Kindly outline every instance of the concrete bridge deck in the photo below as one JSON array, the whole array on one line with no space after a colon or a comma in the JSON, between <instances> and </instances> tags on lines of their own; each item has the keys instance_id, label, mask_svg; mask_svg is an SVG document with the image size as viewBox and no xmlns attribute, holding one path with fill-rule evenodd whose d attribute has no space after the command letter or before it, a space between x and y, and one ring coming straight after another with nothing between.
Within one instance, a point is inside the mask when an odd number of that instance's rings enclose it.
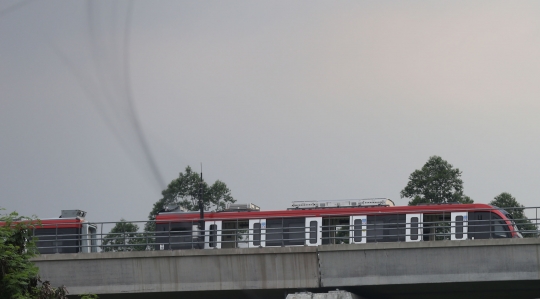
<instances>
[{"instance_id":1,"label":"concrete bridge deck","mask_svg":"<svg viewBox=\"0 0 540 299\"><path fill-rule=\"evenodd\" d=\"M487 296L502 298L540 298L540 238L530 239L476 240L405 243L380 243L307 247L159 251L107 253L43 255L34 259L43 279L49 280L55 285L66 285L71 294L94 293L103 298L154 298L250 298L284 298L287 293L305 290L314 292L339 288L350 291L366 298L432 298L435 294L439 298L477 298Z\"/></svg>"}]
</instances>

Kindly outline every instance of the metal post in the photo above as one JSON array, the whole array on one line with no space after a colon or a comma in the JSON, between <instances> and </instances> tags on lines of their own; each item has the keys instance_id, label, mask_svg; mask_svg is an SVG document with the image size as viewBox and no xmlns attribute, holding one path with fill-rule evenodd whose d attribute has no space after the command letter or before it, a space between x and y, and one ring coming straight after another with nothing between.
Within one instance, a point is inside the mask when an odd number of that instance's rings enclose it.
<instances>
[{"instance_id":1,"label":"metal post","mask_svg":"<svg viewBox=\"0 0 540 299\"><path fill-rule=\"evenodd\" d=\"M492 221L492 210L489 210L489 221L490 235L490 239L492 239L494 234L493 230L494 230L493 224Z\"/></svg>"},{"instance_id":2,"label":"metal post","mask_svg":"<svg viewBox=\"0 0 540 299\"><path fill-rule=\"evenodd\" d=\"M374 224L374 228L373 228L375 231L375 242L378 243L377 227L378 223L377 221L378 219L378 215L373 216L375 217L374 220L375 218ZM384 227L383 228L384 230Z\"/></svg>"},{"instance_id":3,"label":"metal post","mask_svg":"<svg viewBox=\"0 0 540 299\"><path fill-rule=\"evenodd\" d=\"M58 234L58 224L56 224L55 227L55 245L56 253L60 253L58 251L58 240L57 242Z\"/></svg>"},{"instance_id":4,"label":"metal post","mask_svg":"<svg viewBox=\"0 0 540 299\"><path fill-rule=\"evenodd\" d=\"M35 238L35 225L32 225L32 238ZM36 243L36 248L38 251L39 253L39 248ZM39 241L38 239L37 241Z\"/></svg>"},{"instance_id":5,"label":"metal post","mask_svg":"<svg viewBox=\"0 0 540 299\"><path fill-rule=\"evenodd\" d=\"M282 222L281 229L282 233L281 234L282 247L286 246L284 244L285 233L284 224L284 220L282 217Z\"/></svg>"},{"instance_id":6,"label":"metal post","mask_svg":"<svg viewBox=\"0 0 540 299\"><path fill-rule=\"evenodd\" d=\"M101 225L99 236L100 234L100 243L103 244L103 223L101 223L100 227ZM101 250L103 251L103 247Z\"/></svg>"},{"instance_id":7,"label":"metal post","mask_svg":"<svg viewBox=\"0 0 540 299\"><path fill-rule=\"evenodd\" d=\"M202 162L201 165L201 173L199 185L199 198L198 202L200 213L199 230L199 234L198 238L201 239L201 234L204 239L204 225L205 227L204 220L204 205L203 198L204 194L203 190L204 186L203 181ZM203 247L204 249L204 244Z\"/></svg>"}]
</instances>

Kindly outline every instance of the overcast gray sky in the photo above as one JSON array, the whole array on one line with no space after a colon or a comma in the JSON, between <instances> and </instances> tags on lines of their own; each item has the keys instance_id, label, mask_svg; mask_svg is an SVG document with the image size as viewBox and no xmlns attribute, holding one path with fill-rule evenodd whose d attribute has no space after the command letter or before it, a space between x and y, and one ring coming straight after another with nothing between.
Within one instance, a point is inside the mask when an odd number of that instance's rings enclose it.
<instances>
[{"instance_id":1,"label":"overcast gray sky","mask_svg":"<svg viewBox=\"0 0 540 299\"><path fill-rule=\"evenodd\" d=\"M0 5L0 207L44 218L57 217L62 209L80 208L88 212L87 218L94 221L145 220L162 188L189 165L198 170L202 161L205 179L211 182L220 179L228 185L238 202L252 202L266 209L285 209L294 200L321 200L350 198L389 197L401 206L408 202L398 196L412 171L421 168L430 156L438 155L463 171L465 193L477 202L486 203L503 191L510 192L525 206L539 206L540 150L540 1L134 1L132 6L123 1L2 1ZM143 132L162 182L157 177L139 140L138 127ZM130 107L135 107L136 121Z\"/></svg>"}]
</instances>

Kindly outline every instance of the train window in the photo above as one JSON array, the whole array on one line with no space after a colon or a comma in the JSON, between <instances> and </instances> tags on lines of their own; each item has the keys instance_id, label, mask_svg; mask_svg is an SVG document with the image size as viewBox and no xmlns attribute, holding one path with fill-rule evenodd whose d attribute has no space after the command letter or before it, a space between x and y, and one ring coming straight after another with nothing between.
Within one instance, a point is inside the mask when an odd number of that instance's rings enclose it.
<instances>
[{"instance_id":1,"label":"train window","mask_svg":"<svg viewBox=\"0 0 540 299\"><path fill-rule=\"evenodd\" d=\"M490 217L489 212L469 212L468 230L468 234L469 238L474 239L490 239L490 227L489 223Z\"/></svg>"},{"instance_id":2,"label":"train window","mask_svg":"<svg viewBox=\"0 0 540 299\"><path fill-rule=\"evenodd\" d=\"M405 241L406 225L406 214L395 214L393 215L377 215L367 216L367 242L388 242Z\"/></svg>"},{"instance_id":3,"label":"train window","mask_svg":"<svg viewBox=\"0 0 540 299\"><path fill-rule=\"evenodd\" d=\"M305 218L290 218L288 219L284 219L284 237L286 245L305 245Z\"/></svg>"},{"instance_id":4,"label":"train window","mask_svg":"<svg viewBox=\"0 0 540 299\"><path fill-rule=\"evenodd\" d=\"M362 242L363 237L362 236L362 219L355 219L354 222L354 242L357 243Z\"/></svg>"},{"instance_id":5,"label":"train window","mask_svg":"<svg viewBox=\"0 0 540 299\"><path fill-rule=\"evenodd\" d=\"M216 247L217 245L217 225L215 224L213 224L209 226L209 247Z\"/></svg>"},{"instance_id":6,"label":"train window","mask_svg":"<svg viewBox=\"0 0 540 299\"><path fill-rule=\"evenodd\" d=\"M196 248L194 241L194 235L195 231L193 230L195 225L193 225L190 223L185 223L188 225L175 227L171 228L170 235L170 241L171 249L187 249Z\"/></svg>"},{"instance_id":7,"label":"train window","mask_svg":"<svg viewBox=\"0 0 540 299\"><path fill-rule=\"evenodd\" d=\"M156 225L156 237L155 242L162 245L165 250L174 249L189 249L197 247L197 241L193 239L193 226L192 222L183 222L179 223L165 223ZM156 245L157 249L161 248L161 245Z\"/></svg>"},{"instance_id":8,"label":"train window","mask_svg":"<svg viewBox=\"0 0 540 299\"><path fill-rule=\"evenodd\" d=\"M267 219L266 238L266 245L269 246L280 246L285 245L282 243L283 235L283 226L282 219L269 219L268 221Z\"/></svg>"},{"instance_id":9,"label":"train window","mask_svg":"<svg viewBox=\"0 0 540 299\"><path fill-rule=\"evenodd\" d=\"M317 221L310 221L309 230L310 228L309 240L310 244L316 244L317 242Z\"/></svg>"},{"instance_id":10,"label":"train window","mask_svg":"<svg viewBox=\"0 0 540 299\"><path fill-rule=\"evenodd\" d=\"M511 237L508 225L506 223L501 217L494 213L486 212L470 212L469 215L469 232L470 238L480 239L497 238L509 238Z\"/></svg>"},{"instance_id":11,"label":"train window","mask_svg":"<svg viewBox=\"0 0 540 299\"><path fill-rule=\"evenodd\" d=\"M305 245L305 218L286 218L282 219L267 219L266 236L266 246L278 246L301 245Z\"/></svg>"},{"instance_id":12,"label":"train window","mask_svg":"<svg viewBox=\"0 0 540 299\"><path fill-rule=\"evenodd\" d=\"M492 237L495 238L510 238L511 236L509 227L507 223L498 215L494 213L491 213L491 221Z\"/></svg>"},{"instance_id":13,"label":"train window","mask_svg":"<svg viewBox=\"0 0 540 299\"><path fill-rule=\"evenodd\" d=\"M76 253L80 251L80 229L76 228L47 228L45 229L35 229L34 235L38 239L36 244L38 248L38 251L42 254L65 253Z\"/></svg>"},{"instance_id":14,"label":"train window","mask_svg":"<svg viewBox=\"0 0 540 299\"><path fill-rule=\"evenodd\" d=\"M261 224L259 223L254 223L253 226L253 245L258 246L262 245L261 244Z\"/></svg>"},{"instance_id":15,"label":"train window","mask_svg":"<svg viewBox=\"0 0 540 299\"><path fill-rule=\"evenodd\" d=\"M372 217L368 216L368 222L366 226L367 226L367 242L377 242L382 240L384 235L384 222L379 220L375 220L377 216L373 216L374 219L369 219Z\"/></svg>"},{"instance_id":16,"label":"train window","mask_svg":"<svg viewBox=\"0 0 540 299\"><path fill-rule=\"evenodd\" d=\"M493 228L493 233L492 233L494 238L505 238L509 237L508 226L503 220L494 220L493 223L492 230Z\"/></svg>"},{"instance_id":17,"label":"train window","mask_svg":"<svg viewBox=\"0 0 540 299\"><path fill-rule=\"evenodd\" d=\"M418 226L419 218L417 217L411 217L410 222L410 240L418 240L419 236L418 235Z\"/></svg>"},{"instance_id":18,"label":"train window","mask_svg":"<svg viewBox=\"0 0 540 299\"><path fill-rule=\"evenodd\" d=\"M464 226L463 220L463 216L456 216L455 221L455 238L458 239L463 239L463 224Z\"/></svg>"}]
</instances>

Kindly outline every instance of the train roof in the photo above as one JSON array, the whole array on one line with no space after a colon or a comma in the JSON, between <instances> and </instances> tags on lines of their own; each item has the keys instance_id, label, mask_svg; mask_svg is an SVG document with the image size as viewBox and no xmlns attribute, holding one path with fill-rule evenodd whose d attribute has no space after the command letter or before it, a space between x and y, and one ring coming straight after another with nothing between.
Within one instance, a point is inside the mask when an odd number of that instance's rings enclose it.
<instances>
[{"instance_id":1,"label":"train roof","mask_svg":"<svg viewBox=\"0 0 540 299\"><path fill-rule=\"evenodd\" d=\"M46 219L42 219L41 222L41 227L38 227L43 229L48 228L79 228L83 225L82 224L86 222L84 218L74 217L76 218L62 218Z\"/></svg>"},{"instance_id":2,"label":"train roof","mask_svg":"<svg viewBox=\"0 0 540 299\"><path fill-rule=\"evenodd\" d=\"M394 206L386 207L382 206L364 207L345 207L333 208L295 209L267 211L233 211L211 212L205 212L205 220L247 219L258 219L290 217L308 217L362 215L390 214L401 213L426 213L431 214L439 212L452 211L464 211L494 209L493 206L485 204L433 204L431 205L405 206ZM170 213L164 213L156 216L156 221L199 220L199 212L195 211L190 212Z\"/></svg>"},{"instance_id":3,"label":"train roof","mask_svg":"<svg viewBox=\"0 0 540 299\"><path fill-rule=\"evenodd\" d=\"M84 219L78 218L56 218L52 219L38 219L34 220L14 221L15 223L19 222L23 222L35 224L35 229L43 229L52 228L50 229L59 228L80 228L84 222L85 223ZM4 225L6 222L0 222L0 225Z\"/></svg>"},{"instance_id":4,"label":"train roof","mask_svg":"<svg viewBox=\"0 0 540 299\"><path fill-rule=\"evenodd\" d=\"M79 210L62 210L60 217L56 218L50 218L30 220L16 221L18 220L13 221L16 223L19 222L36 223L36 229L57 228L81 228L82 224L86 222L85 218L86 212ZM6 222L0 222L0 225L4 225Z\"/></svg>"}]
</instances>

